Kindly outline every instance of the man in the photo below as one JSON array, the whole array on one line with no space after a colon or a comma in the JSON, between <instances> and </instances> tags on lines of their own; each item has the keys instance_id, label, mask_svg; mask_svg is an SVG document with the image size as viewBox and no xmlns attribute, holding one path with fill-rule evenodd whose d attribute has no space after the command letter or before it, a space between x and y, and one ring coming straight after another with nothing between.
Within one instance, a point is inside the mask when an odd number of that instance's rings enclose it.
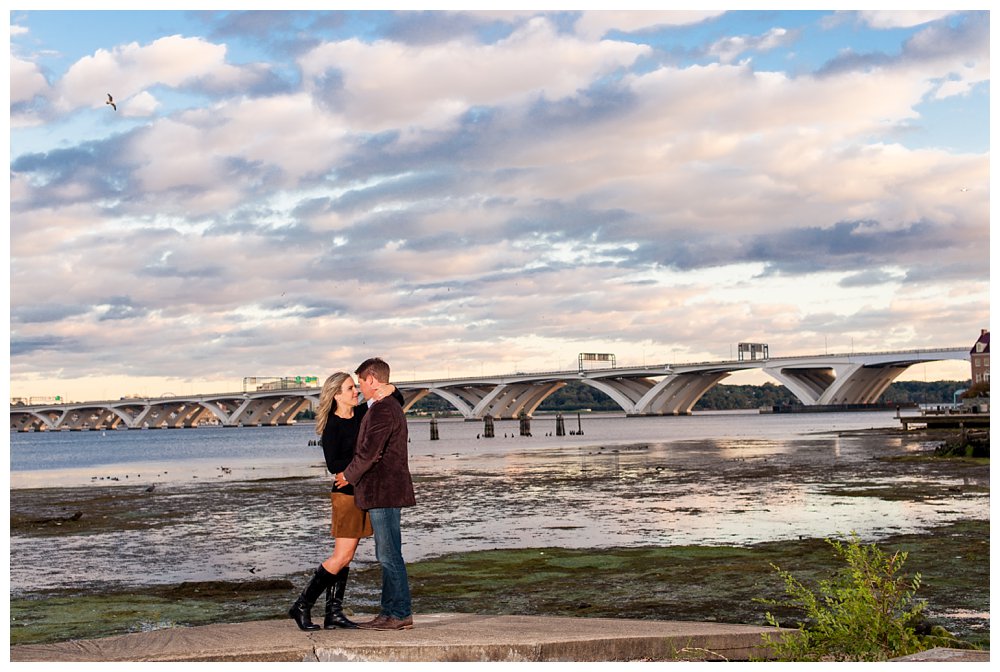
<instances>
[{"instance_id":1,"label":"man","mask_svg":"<svg viewBox=\"0 0 1000 672\"><path fill-rule=\"evenodd\" d=\"M400 630L413 628L410 594L405 564L401 551L400 508L416 505L408 461L408 434L406 420L400 403L392 397L373 402L379 388L389 383L390 366L380 358L370 358L355 370L362 393L370 405L360 427L354 458L344 470L335 476L338 489L353 483L356 505L368 512L374 533L377 559L381 565L382 575L381 609L379 615L371 621L357 624L359 628L378 630Z\"/></svg>"}]
</instances>

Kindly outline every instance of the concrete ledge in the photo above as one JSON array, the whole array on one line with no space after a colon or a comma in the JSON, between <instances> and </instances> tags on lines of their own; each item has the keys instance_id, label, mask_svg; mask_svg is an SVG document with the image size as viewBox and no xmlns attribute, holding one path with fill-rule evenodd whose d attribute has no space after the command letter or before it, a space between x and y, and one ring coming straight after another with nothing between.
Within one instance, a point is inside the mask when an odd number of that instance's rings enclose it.
<instances>
[{"instance_id":1,"label":"concrete ledge","mask_svg":"<svg viewBox=\"0 0 1000 672\"><path fill-rule=\"evenodd\" d=\"M301 632L290 619L167 629L99 639L11 647L11 662L148 662L208 662L227 661L282 662L305 661L572 661L747 660L766 656L761 634L783 632L768 627L696 622L481 615L445 613L416 615L413 630L388 632L348 630Z\"/></svg>"},{"instance_id":2,"label":"concrete ledge","mask_svg":"<svg viewBox=\"0 0 1000 672\"><path fill-rule=\"evenodd\" d=\"M934 648L925 651L893 659L891 662L989 662L989 651L947 648Z\"/></svg>"}]
</instances>

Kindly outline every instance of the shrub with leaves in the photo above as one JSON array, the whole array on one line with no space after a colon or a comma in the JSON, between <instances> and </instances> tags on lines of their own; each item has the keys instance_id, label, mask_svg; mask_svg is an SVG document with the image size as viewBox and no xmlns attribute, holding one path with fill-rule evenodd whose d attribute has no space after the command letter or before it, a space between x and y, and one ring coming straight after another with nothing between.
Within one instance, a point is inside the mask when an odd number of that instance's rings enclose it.
<instances>
[{"instance_id":1,"label":"shrub with leaves","mask_svg":"<svg viewBox=\"0 0 1000 672\"><path fill-rule=\"evenodd\" d=\"M800 632L790 636L764 635L765 644L775 659L789 661L880 661L913 653L928 647L916 631L925 604L914 597L920 585L920 575L909 578L900 573L908 554L898 551L888 556L873 544L863 545L853 532L846 543L827 539L838 557L846 562L846 567L837 572L833 579L820 581L815 593L787 572L772 564L784 582L787 601L763 600L768 603L804 611L806 620L798 623ZM778 627L778 620L769 611L766 615L768 624Z\"/></svg>"}]
</instances>

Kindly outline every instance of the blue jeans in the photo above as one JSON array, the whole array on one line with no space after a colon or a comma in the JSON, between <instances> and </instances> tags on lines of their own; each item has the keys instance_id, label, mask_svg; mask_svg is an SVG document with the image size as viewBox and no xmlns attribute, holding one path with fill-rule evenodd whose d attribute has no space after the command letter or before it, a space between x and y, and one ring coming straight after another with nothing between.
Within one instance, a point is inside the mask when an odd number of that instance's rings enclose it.
<instances>
[{"instance_id":1,"label":"blue jeans","mask_svg":"<svg viewBox=\"0 0 1000 672\"><path fill-rule=\"evenodd\" d=\"M400 620L411 615L411 600L405 563L401 551L400 508L376 508L368 510L374 533L376 548L376 557L381 566L382 576L381 613Z\"/></svg>"}]
</instances>

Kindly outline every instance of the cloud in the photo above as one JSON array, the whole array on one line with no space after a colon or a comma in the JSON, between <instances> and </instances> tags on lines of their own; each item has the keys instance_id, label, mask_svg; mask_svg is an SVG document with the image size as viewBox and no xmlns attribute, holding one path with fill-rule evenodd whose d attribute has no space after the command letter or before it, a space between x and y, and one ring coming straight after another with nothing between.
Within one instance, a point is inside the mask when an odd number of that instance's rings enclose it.
<instances>
[{"instance_id":1,"label":"cloud","mask_svg":"<svg viewBox=\"0 0 1000 672\"><path fill-rule=\"evenodd\" d=\"M898 274L882 269L873 269L862 271L846 276L840 280L839 285L846 288L859 287L879 286L889 283L898 282L903 279Z\"/></svg>"},{"instance_id":2,"label":"cloud","mask_svg":"<svg viewBox=\"0 0 1000 672\"><path fill-rule=\"evenodd\" d=\"M929 244L942 251L954 244L941 234L935 235L934 228L925 222L915 223L899 229L891 229L870 221L837 222L830 227L809 227L751 237L740 247L745 261L764 261L770 270L778 272L806 273L834 269L870 268L875 260L886 258L900 260L913 251L921 251Z\"/></svg>"},{"instance_id":3,"label":"cloud","mask_svg":"<svg viewBox=\"0 0 1000 672\"><path fill-rule=\"evenodd\" d=\"M22 356L40 351L65 351L80 352L81 344L73 339L67 339L58 337L40 336L23 338L12 333L10 343L10 357Z\"/></svg>"},{"instance_id":4,"label":"cloud","mask_svg":"<svg viewBox=\"0 0 1000 672\"><path fill-rule=\"evenodd\" d=\"M308 319L322 317L339 316L347 313L348 307L345 303L331 300L312 300L306 302L306 305L302 306L301 317Z\"/></svg>"},{"instance_id":5,"label":"cloud","mask_svg":"<svg viewBox=\"0 0 1000 672\"><path fill-rule=\"evenodd\" d=\"M160 121L135 133L130 139L122 157L137 166L135 177L143 189L153 192L169 192L173 190L214 191L214 195L204 202L189 201L188 205L204 213L233 206L242 201L249 190L257 194L261 182L267 180L272 188L293 183L297 178L327 170L347 148L343 123L325 114L306 96L301 95L257 99L237 99L210 112L191 112Z\"/></svg>"},{"instance_id":6,"label":"cloud","mask_svg":"<svg viewBox=\"0 0 1000 672\"><path fill-rule=\"evenodd\" d=\"M747 52L766 52L795 42L798 38L797 31L791 31L776 26L760 36L732 36L724 38L714 43L708 48L707 53L717 57L721 62L726 64L734 62L739 56Z\"/></svg>"},{"instance_id":7,"label":"cloud","mask_svg":"<svg viewBox=\"0 0 1000 672\"><path fill-rule=\"evenodd\" d=\"M269 34L262 14L202 14L209 37L171 36L98 49L57 75L26 61L15 67L25 110L46 123L41 134L12 129L12 139L30 148L12 151L10 185L12 382L35 372L75 371L77 375L191 376L197 380L323 371L380 351L414 376L502 369L561 368L581 351L618 351L620 361L714 358L740 339L759 338L785 353L822 334L848 334L869 346L961 342L962 327L988 316L989 154L908 147L903 132L917 133L935 120L925 113L937 96L958 94L988 80L988 16L968 13L918 28L895 52L854 46L813 74L755 70L752 54L789 48L794 31L721 21L687 34L653 27L712 21L712 15L564 12L379 14L362 33L352 28L364 15L288 13L273 16L279 25ZM121 107L111 126L102 108L106 81ZM674 35L687 39L684 58L670 46ZM927 306L937 306L952 322L936 322ZM715 44L717 63L695 57ZM55 95L62 108L44 106Z\"/></svg>"},{"instance_id":8,"label":"cloud","mask_svg":"<svg viewBox=\"0 0 1000 672\"><path fill-rule=\"evenodd\" d=\"M49 89L48 83L37 64L10 55L10 97L11 103L21 103L30 101L37 96L45 95Z\"/></svg>"},{"instance_id":9,"label":"cloud","mask_svg":"<svg viewBox=\"0 0 1000 672\"><path fill-rule=\"evenodd\" d=\"M221 266L213 265L202 266L180 265L172 262L169 258L172 252L168 252L160 259L143 267L136 272L141 275L147 275L159 278L180 278L188 281L195 279L218 278L226 272Z\"/></svg>"},{"instance_id":10,"label":"cloud","mask_svg":"<svg viewBox=\"0 0 1000 672\"><path fill-rule=\"evenodd\" d=\"M50 86L40 67L35 63L17 57L11 53L10 60L10 125L12 129L39 126L48 111L47 97L50 93Z\"/></svg>"},{"instance_id":11,"label":"cloud","mask_svg":"<svg viewBox=\"0 0 1000 672\"><path fill-rule=\"evenodd\" d=\"M646 31L665 26L682 26L700 23L720 16L724 12L709 10L671 10L667 11L607 10L583 12L576 23L576 31L582 37L589 39L601 39L613 30L625 33L634 33Z\"/></svg>"},{"instance_id":12,"label":"cloud","mask_svg":"<svg viewBox=\"0 0 1000 672\"><path fill-rule=\"evenodd\" d=\"M108 299L101 307L101 314L98 321L116 320L137 319L147 316L148 310L134 305L130 297L126 296L118 296Z\"/></svg>"},{"instance_id":13,"label":"cloud","mask_svg":"<svg viewBox=\"0 0 1000 672\"><path fill-rule=\"evenodd\" d=\"M588 87L593 80L634 62L650 50L644 45L608 41L595 45L574 37L557 33L550 20L534 18L500 41L488 45L459 40L419 48L383 40L367 43L354 39L323 44L299 59L308 86L330 81L330 69L338 71L336 81L342 86L340 110L355 129L373 133L390 128L439 128L453 123L472 106L524 105L538 99L559 100Z\"/></svg>"},{"instance_id":14,"label":"cloud","mask_svg":"<svg viewBox=\"0 0 1000 672\"><path fill-rule=\"evenodd\" d=\"M899 54L894 56L883 52L858 53L848 50L823 65L816 74L820 77L844 74L851 71L873 73L881 70L899 77L911 78L924 72L924 79L936 99L967 94L975 85L989 81L989 16L982 12L972 12L950 23L932 23L905 41Z\"/></svg>"},{"instance_id":15,"label":"cloud","mask_svg":"<svg viewBox=\"0 0 1000 672\"><path fill-rule=\"evenodd\" d=\"M118 110L123 116L132 117L149 117L153 115L161 105L152 94L147 91L142 91L123 101L117 100Z\"/></svg>"},{"instance_id":16,"label":"cloud","mask_svg":"<svg viewBox=\"0 0 1000 672\"><path fill-rule=\"evenodd\" d=\"M78 107L99 107L104 104L106 92L110 91L116 98L124 100L156 85L171 87L189 86L206 91L221 91L249 87L261 81L267 74L267 69L259 66L233 66L226 62L227 48L223 45L212 44L202 39L173 35L160 38L144 46L135 42L109 50L99 49L93 55L83 57L72 65L60 80L56 90L58 108L65 111Z\"/></svg>"},{"instance_id":17,"label":"cloud","mask_svg":"<svg viewBox=\"0 0 1000 672\"><path fill-rule=\"evenodd\" d=\"M285 10L269 10L267 11L229 11L213 13L210 16L211 20L207 22L211 29L211 35L215 38L223 40L236 37L249 37L261 43L266 43L273 39L276 34L285 34L295 30L295 26L299 19L308 19L313 13Z\"/></svg>"},{"instance_id":18,"label":"cloud","mask_svg":"<svg viewBox=\"0 0 1000 672\"><path fill-rule=\"evenodd\" d=\"M86 313L89 309L82 306L51 303L46 304L22 306L11 310L11 322L24 324L58 322L67 318L80 315Z\"/></svg>"},{"instance_id":19,"label":"cloud","mask_svg":"<svg viewBox=\"0 0 1000 672\"><path fill-rule=\"evenodd\" d=\"M933 22L956 13L956 10L912 10L908 11L892 10L861 10L856 12L860 21L874 28L881 29L908 28Z\"/></svg>"},{"instance_id":20,"label":"cloud","mask_svg":"<svg viewBox=\"0 0 1000 672\"><path fill-rule=\"evenodd\" d=\"M532 11L497 12L406 11L393 13L385 26L384 37L390 41L411 45L424 45L453 42L459 39L471 39L485 26L493 25L504 31L508 30L511 24L517 23L536 14Z\"/></svg>"},{"instance_id":21,"label":"cloud","mask_svg":"<svg viewBox=\"0 0 1000 672\"><path fill-rule=\"evenodd\" d=\"M121 138L111 138L103 141L82 142L74 146L42 153L24 154L11 162L12 178L17 179L23 177L31 182L31 188L22 188L20 198L12 199L11 212L26 212L36 208L52 208L103 199L119 195L123 185L128 183L130 166L120 161ZM13 188L12 195L18 191Z\"/></svg>"}]
</instances>

